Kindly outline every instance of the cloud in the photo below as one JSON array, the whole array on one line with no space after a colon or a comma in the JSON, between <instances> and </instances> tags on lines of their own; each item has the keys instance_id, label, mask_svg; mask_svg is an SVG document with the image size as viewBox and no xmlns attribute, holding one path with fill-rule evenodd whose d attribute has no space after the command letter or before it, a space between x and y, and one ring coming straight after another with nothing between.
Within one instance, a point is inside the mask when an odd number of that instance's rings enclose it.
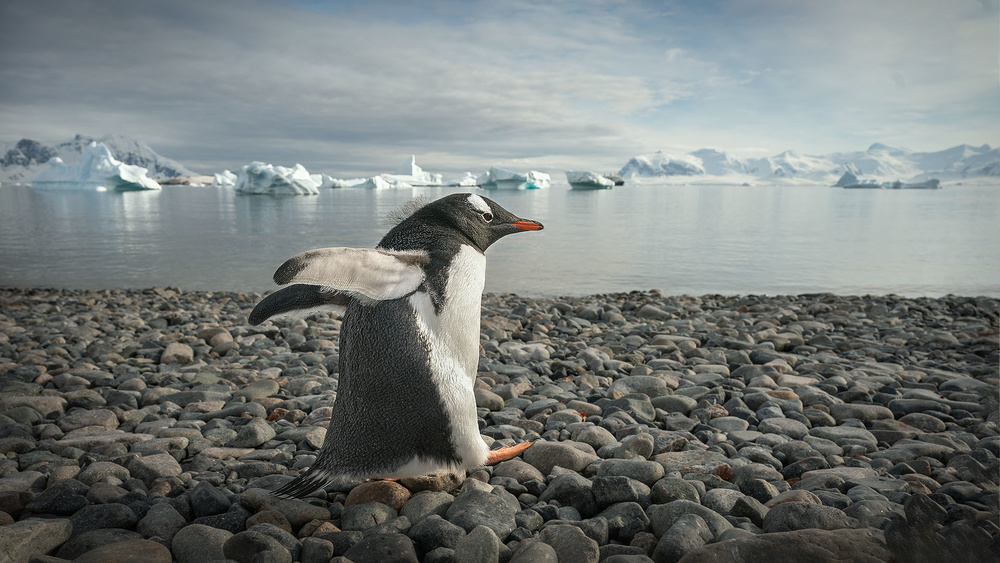
<instances>
[{"instance_id":1,"label":"cloud","mask_svg":"<svg viewBox=\"0 0 1000 563\"><path fill-rule=\"evenodd\" d=\"M477 2L387 3L230 1L153 3L41 0L0 6L0 140L28 137L58 140L76 134L124 133L144 139L162 153L206 171L235 166L257 159L346 175L383 172L414 151L425 168L452 173L514 163L605 169L615 168L632 155L672 145L795 148L808 152L856 148L857 143L910 141L912 148L933 149L948 143L992 141L999 121L996 105L996 8L995 4L913 2L805 4L777 0L739 3Z\"/></svg>"}]
</instances>

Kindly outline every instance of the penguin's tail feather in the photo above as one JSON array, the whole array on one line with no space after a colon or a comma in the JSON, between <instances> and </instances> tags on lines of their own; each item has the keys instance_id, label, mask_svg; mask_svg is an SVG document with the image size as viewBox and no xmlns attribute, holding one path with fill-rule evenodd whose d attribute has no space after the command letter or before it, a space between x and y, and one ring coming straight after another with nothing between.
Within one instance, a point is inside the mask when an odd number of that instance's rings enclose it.
<instances>
[{"instance_id":1,"label":"penguin's tail feather","mask_svg":"<svg viewBox=\"0 0 1000 563\"><path fill-rule=\"evenodd\" d=\"M272 492L272 495L282 498L294 500L304 498L313 492L322 488L330 484L335 475L327 471L310 469L304 474L297 477L287 484Z\"/></svg>"}]
</instances>

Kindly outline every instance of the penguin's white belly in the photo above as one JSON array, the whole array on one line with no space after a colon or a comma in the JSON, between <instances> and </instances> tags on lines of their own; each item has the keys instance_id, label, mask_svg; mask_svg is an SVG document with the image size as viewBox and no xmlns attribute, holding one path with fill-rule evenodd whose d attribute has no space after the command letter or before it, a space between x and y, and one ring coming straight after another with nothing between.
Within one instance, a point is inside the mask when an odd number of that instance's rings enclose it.
<instances>
[{"instance_id":1,"label":"penguin's white belly","mask_svg":"<svg viewBox=\"0 0 1000 563\"><path fill-rule=\"evenodd\" d=\"M416 314L417 326L428 345L430 366L433 380L439 392L450 423L450 439L461 462L459 467L444 467L419 458L413 460L394 473L402 476L426 474L447 469L457 469L482 465L488 454L488 448L480 436L473 388L478 365L480 333L481 299L485 281L485 255L469 246L463 246L451 263L442 309L437 314L428 293L417 292L408 299Z\"/></svg>"}]
</instances>

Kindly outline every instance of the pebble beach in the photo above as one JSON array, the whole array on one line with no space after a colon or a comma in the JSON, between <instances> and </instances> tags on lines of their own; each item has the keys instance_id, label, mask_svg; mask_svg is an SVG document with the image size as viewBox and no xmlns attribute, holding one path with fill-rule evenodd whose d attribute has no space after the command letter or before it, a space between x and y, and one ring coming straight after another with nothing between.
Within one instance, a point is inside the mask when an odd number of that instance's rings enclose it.
<instances>
[{"instance_id":1,"label":"pebble beach","mask_svg":"<svg viewBox=\"0 0 1000 563\"><path fill-rule=\"evenodd\" d=\"M199 563L214 561L328 563L406 562L583 563L813 561L983 562L1000 560L1000 412L1000 299L981 297L906 298L897 296L667 296L655 290L557 299L488 294L483 301L480 362L475 389L481 434L492 449L533 440L524 454L494 466L398 481L339 481L301 502L268 495L315 461L337 392L339 318L327 316L249 326L246 318L261 294L175 290L61 290L0 288L0 561L45 563L124 561Z\"/></svg>"}]
</instances>

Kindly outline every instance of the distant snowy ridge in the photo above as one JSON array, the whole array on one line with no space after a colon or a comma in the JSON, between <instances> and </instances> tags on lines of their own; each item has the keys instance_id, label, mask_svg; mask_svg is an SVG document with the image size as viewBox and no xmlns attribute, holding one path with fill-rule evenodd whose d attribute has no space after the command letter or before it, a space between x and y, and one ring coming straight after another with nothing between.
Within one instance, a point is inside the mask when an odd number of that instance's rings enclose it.
<instances>
[{"instance_id":1,"label":"distant snowy ridge","mask_svg":"<svg viewBox=\"0 0 1000 563\"><path fill-rule=\"evenodd\" d=\"M114 158L122 163L146 168L151 178L160 179L197 176L198 175L177 161L159 155L144 142L122 135L109 135L96 139L88 136L76 135L73 139L56 144L49 144L29 139L23 139L15 143L5 145L0 159L0 183L29 183L43 170L50 159L58 156L65 164L72 164L79 160L85 149L93 142L98 142L107 147Z\"/></svg>"},{"instance_id":2,"label":"distant snowy ridge","mask_svg":"<svg viewBox=\"0 0 1000 563\"><path fill-rule=\"evenodd\" d=\"M884 182L900 181L919 182L929 179L956 180L967 178L1000 176L1000 150L986 145L979 147L962 145L935 152L916 152L876 143L864 151L837 153L821 156L803 155L795 151L786 151L772 157L760 158L740 158L725 152L712 149L702 149L686 153L666 153L661 151L632 158L619 170L619 175L627 178L660 177L672 178L676 181L702 183L714 181L729 183L771 182L780 183L813 183L832 186L847 172L859 181Z\"/></svg>"}]
</instances>

